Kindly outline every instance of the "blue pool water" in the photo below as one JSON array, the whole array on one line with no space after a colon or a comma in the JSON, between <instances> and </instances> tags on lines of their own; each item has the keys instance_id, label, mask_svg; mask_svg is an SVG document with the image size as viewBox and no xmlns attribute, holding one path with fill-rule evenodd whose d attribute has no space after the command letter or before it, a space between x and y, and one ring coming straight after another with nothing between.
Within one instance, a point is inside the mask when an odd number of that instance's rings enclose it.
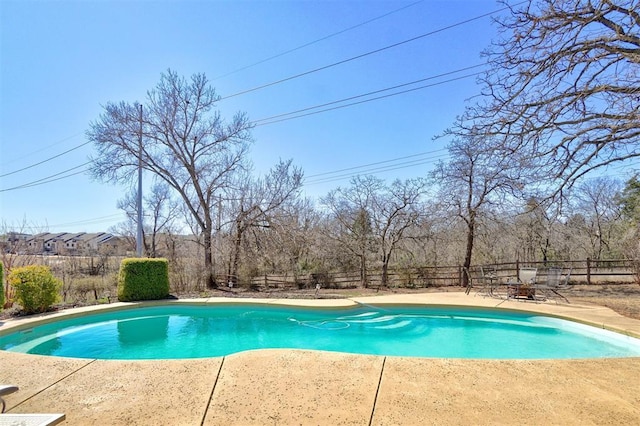
<instances>
[{"instance_id":1,"label":"blue pool water","mask_svg":"<svg viewBox=\"0 0 640 426\"><path fill-rule=\"evenodd\" d=\"M252 349L275 348L293 348L395 356L463 358L518 359L542 359L640 356L640 340L619 334L569 321L531 314L486 309L407 306L386 307L366 306L344 309L305 308L250 304L214 305L192 305L174 304L112 311L48 323L0 336L0 350L68 357L107 359L172 359L222 356Z\"/></svg>"}]
</instances>

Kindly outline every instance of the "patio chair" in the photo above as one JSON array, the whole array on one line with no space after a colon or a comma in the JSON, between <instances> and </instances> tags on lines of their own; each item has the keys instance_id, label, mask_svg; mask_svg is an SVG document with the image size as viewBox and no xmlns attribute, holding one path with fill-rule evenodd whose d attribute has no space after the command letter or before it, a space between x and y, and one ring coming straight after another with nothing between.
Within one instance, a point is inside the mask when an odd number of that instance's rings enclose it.
<instances>
[{"instance_id":1,"label":"patio chair","mask_svg":"<svg viewBox=\"0 0 640 426\"><path fill-rule=\"evenodd\" d=\"M56 425L64 421L66 418L65 414L58 413L56 414L26 414L0 413L0 425L38 426L51 426Z\"/></svg>"},{"instance_id":2,"label":"patio chair","mask_svg":"<svg viewBox=\"0 0 640 426\"><path fill-rule=\"evenodd\" d=\"M546 281L537 284L536 289L540 291L545 298L560 298L570 304L569 300L559 292L562 290L570 288L569 281L571 272L570 268L566 275L562 275L562 268L552 267L547 270Z\"/></svg>"},{"instance_id":3,"label":"patio chair","mask_svg":"<svg viewBox=\"0 0 640 426\"><path fill-rule=\"evenodd\" d=\"M0 385L0 402L2 406L2 410L0 413L0 425L14 425L37 426L52 426L64 421L66 417L65 414L58 413L52 414L34 414L12 413L5 413L6 403L2 397L19 390L18 386L10 385Z\"/></svg>"},{"instance_id":4,"label":"patio chair","mask_svg":"<svg viewBox=\"0 0 640 426\"><path fill-rule=\"evenodd\" d=\"M6 408L6 403L2 396L4 396L12 393L18 391L19 388L17 386L9 385L0 385L0 402L2 407L0 413L4 413Z\"/></svg>"},{"instance_id":5,"label":"patio chair","mask_svg":"<svg viewBox=\"0 0 640 426\"><path fill-rule=\"evenodd\" d=\"M481 266L473 269L473 273L466 269L464 273L466 273L469 279L469 283L465 291L466 294L469 294L472 287L477 288L476 294L480 294L488 296L493 296L495 283L497 282L497 279L495 270L491 271Z\"/></svg>"}]
</instances>

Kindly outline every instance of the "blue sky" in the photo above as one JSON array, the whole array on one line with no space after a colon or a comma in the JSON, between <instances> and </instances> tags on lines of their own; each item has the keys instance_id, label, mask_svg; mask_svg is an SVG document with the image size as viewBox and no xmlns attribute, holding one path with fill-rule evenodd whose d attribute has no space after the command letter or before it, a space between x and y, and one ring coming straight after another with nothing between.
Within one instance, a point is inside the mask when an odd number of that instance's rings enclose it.
<instances>
[{"instance_id":1,"label":"blue sky","mask_svg":"<svg viewBox=\"0 0 640 426\"><path fill-rule=\"evenodd\" d=\"M323 1L58 1L0 0L0 222L12 229L26 222L29 231L102 232L125 218L115 205L127 189L97 182L82 172L94 147L86 143L85 132L107 102L144 100L147 91L158 83L161 73L170 68L187 78L194 73L205 73L222 98L218 107L226 118L241 110L258 120L452 72L459 72L374 95L379 96L437 83L430 87L325 112L256 127L251 155L257 175L265 172L280 159L290 159L305 172L304 195L317 199L336 186L347 186L351 175L369 171L386 180L424 176L437 160L445 158L446 139L433 141L463 111L466 101L479 93L473 77L466 77L482 68L459 71L482 63L480 53L497 34L489 17L471 20L502 7L493 0ZM418 37L413 41L278 84L234 97L238 93ZM23 186L42 179L63 177L73 173L78 174L41 185Z\"/></svg>"}]
</instances>

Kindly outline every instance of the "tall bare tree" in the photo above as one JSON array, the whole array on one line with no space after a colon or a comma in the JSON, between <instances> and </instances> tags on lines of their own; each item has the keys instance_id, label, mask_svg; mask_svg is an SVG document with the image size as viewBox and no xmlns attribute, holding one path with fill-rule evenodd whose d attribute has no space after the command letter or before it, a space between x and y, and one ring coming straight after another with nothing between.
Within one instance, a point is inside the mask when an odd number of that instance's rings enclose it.
<instances>
[{"instance_id":1,"label":"tall bare tree","mask_svg":"<svg viewBox=\"0 0 640 426\"><path fill-rule=\"evenodd\" d=\"M169 69L161 78L157 86L148 92L141 114L138 105L125 102L107 104L99 118L91 124L86 136L94 143L97 153L92 159L92 174L100 180L112 182L129 182L134 179L139 157L143 168L168 184L180 196L202 236L207 286L216 286L212 264L212 250L214 225L212 216L218 195L228 186L237 172L245 169L246 154L251 140L250 130L251 126L245 114L239 113L226 123L214 106L220 98L209 84L204 74L194 74L189 81ZM138 143L142 121L143 146L140 155Z\"/></svg>"},{"instance_id":2,"label":"tall bare tree","mask_svg":"<svg viewBox=\"0 0 640 426\"><path fill-rule=\"evenodd\" d=\"M622 185L619 180L608 177L599 177L582 182L575 187L574 197L575 208L584 215L586 228L585 232L592 246L588 257L599 260L606 255L610 256L614 248L611 244L616 237L621 237L616 232L622 212L618 200L619 194L622 190Z\"/></svg>"},{"instance_id":3,"label":"tall bare tree","mask_svg":"<svg viewBox=\"0 0 640 426\"><path fill-rule=\"evenodd\" d=\"M405 237L408 229L417 224L421 214L419 204L426 182L422 179L396 180L389 186L381 179L374 176L357 176L351 180L351 186L343 189L339 188L330 192L323 200L324 205L328 208L336 226L330 236L338 241L359 260L362 285L367 285L367 259L370 254L378 253L382 268L382 285L387 285L389 265L394 252Z\"/></svg>"},{"instance_id":4,"label":"tall bare tree","mask_svg":"<svg viewBox=\"0 0 640 426\"><path fill-rule=\"evenodd\" d=\"M534 262L540 260L546 265L553 253L552 236L553 229L558 220L558 216L557 205L550 206L548 201L543 202L531 196L524 204L521 212L517 215L516 222L516 228L514 235L518 240L517 258L521 261L530 262Z\"/></svg>"},{"instance_id":5,"label":"tall bare tree","mask_svg":"<svg viewBox=\"0 0 640 426\"><path fill-rule=\"evenodd\" d=\"M446 162L440 161L430 175L441 192L438 197L441 206L447 214L464 221L466 233L466 242L463 266L467 271L471 265L475 238L480 219L490 213L492 204L494 206L506 195L517 195L522 188L523 184L521 173L523 166L505 154L503 150L492 144L492 140L479 137L468 136L453 140L448 147L450 159ZM463 285L468 285L468 274L463 274Z\"/></svg>"},{"instance_id":6,"label":"tall bare tree","mask_svg":"<svg viewBox=\"0 0 640 426\"><path fill-rule=\"evenodd\" d=\"M278 162L262 179L253 179L247 175L232 190L228 191L227 198L233 217L233 247L229 271L229 280L237 281L242 242L246 232L252 227L269 227L273 216L285 203L294 201L297 197L302 183L303 172L292 164L292 160Z\"/></svg>"},{"instance_id":7,"label":"tall bare tree","mask_svg":"<svg viewBox=\"0 0 640 426\"><path fill-rule=\"evenodd\" d=\"M250 245L245 243L244 248L250 248L243 254L251 256L250 262L255 266L261 267L259 272L269 273L292 274L297 283L301 273L308 272L313 261L311 254L315 245L315 234L319 216L314 207L311 199L296 198L285 203L269 215L268 227L264 226L252 227L245 240L250 240Z\"/></svg>"},{"instance_id":8,"label":"tall bare tree","mask_svg":"<svg viewBox=\"0 0 640 426\"><path fill-rule=\"evenodd\" d=\"M419 179L409 179L404 181L396 180L389 186L371 195L371 214L375 237L377 241L382 262L382 285L386 286L388 282L388 272L390 261L400 242L406 237L406 233L411 227L416 225L421 215L421 210L419 205L420 199L424 192L427 181Z\"/></svg>"},{"instance_id":9,"label":"tall bare tree","mask_svg":"<svg viewBox=\"0 0 640 426\"><path fill-rule=\"evenodd\" d=\"M325 227L328 237L338 242L341 246L358 259L361 285L366 287L368 283L367 261L369 255L375 249L371 213L371 198L374 193L381 190L384 182L372 176L366 177L356 177L351 180L351 186L346 188L337 187L320 200L327 210L331 226Z\"/></svg>"},{"instance_id":10,"label":"tall bare tree","mask_svg":"<svg viewBox=\"0 0 640 426\"><path fill-rule=\"evenodd\" d=\"M531 0L510 6L511 14L497 20L501 36L485 52L490 68L481 80L484 88L482 101L468 108L451 132L464 135L472 132L501 140L506 149L523 156L535 158L538 162L539 179L554 185L557 193L594 169L640 155L640 2L636 0Z\"/></svg>"}]
</instances>

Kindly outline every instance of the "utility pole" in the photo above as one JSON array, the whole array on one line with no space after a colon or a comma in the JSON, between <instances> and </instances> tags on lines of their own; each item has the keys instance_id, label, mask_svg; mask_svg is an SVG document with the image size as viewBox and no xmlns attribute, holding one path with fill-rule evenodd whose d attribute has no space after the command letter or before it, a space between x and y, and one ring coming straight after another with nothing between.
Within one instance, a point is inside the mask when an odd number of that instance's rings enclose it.
<instances>
[{"instance_id":1,"label":"utility pole","mask_svg":"<svg viewBox=\"0 0 640 426\"><path fill-rule=\"evenodd\" d=\"M142 211L142 141L143 125L142 104L139 104L139 134L138 167L138 180L137 203L137 226L136 247L137 257L142 257L143 238L142 221L143 216Z\"/></svg>"}]
</instances>

